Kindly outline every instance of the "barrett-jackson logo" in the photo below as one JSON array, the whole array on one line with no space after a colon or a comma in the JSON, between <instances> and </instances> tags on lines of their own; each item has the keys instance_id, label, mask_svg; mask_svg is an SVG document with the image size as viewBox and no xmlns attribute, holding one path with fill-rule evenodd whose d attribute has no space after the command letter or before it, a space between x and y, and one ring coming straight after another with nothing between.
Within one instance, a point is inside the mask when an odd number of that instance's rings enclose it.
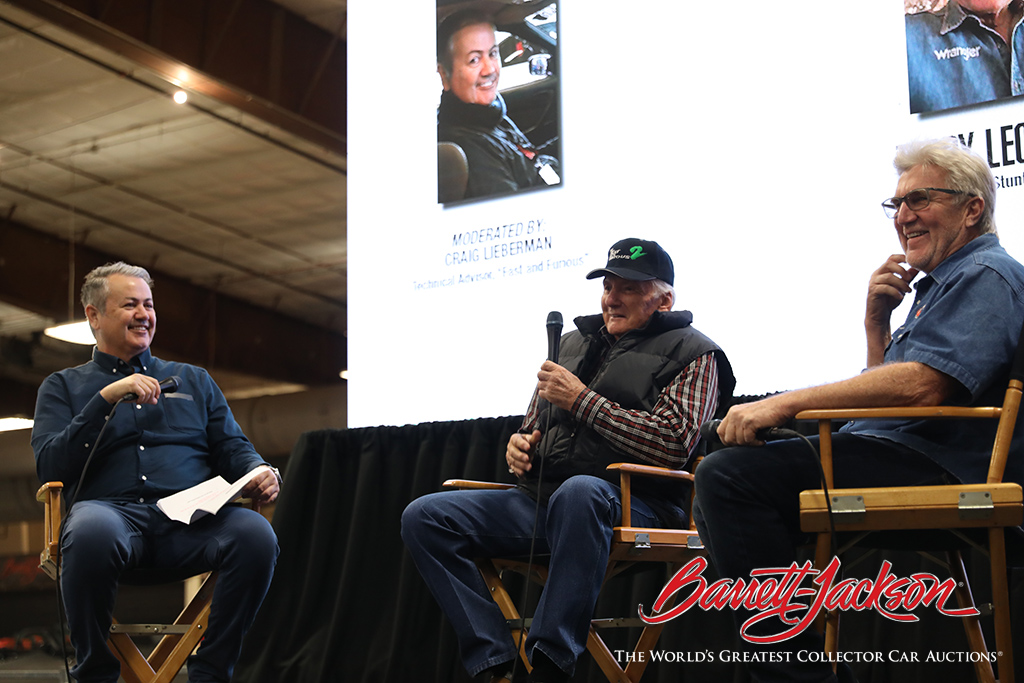
<instances>
[{"instance_id":1,"label":"barrett-jackson logo","mask_svg":"<svg viewBox=\"0 0 1024 683\"><path fill-rule=\"evenodd\" d=\"M910 611L920 606L933 605L942 614L954 617L979 615L976 608L947 609L946 604L957 584L952 577L941 582L932 574L916 573L907 578L899 578L890 573L891 563L883 561L876 579L844 579L836 582L842 563L835 557L820 574L809 561L800 566L795 562L788 568L754 569L749 581L722 579L709 584L702 574L708 563L703 556L690 561L670 579L653 605L653 614L645 616L643 605L639 606L639 616L647 624L659 624L674 619L695 606L703 610L746 609L757 613L742 624L740 634L746 641L757 644L778 643L794 637L811 625L821 610L862 611L872 609L892 621L914 622L920 619ZM782 625L777 633L753 635L749 631L755 624L775 618ZM682 599L679 604L661 613L673 595ZM812 586L800 586L810 576Z\"/></svg>"}]
</instances>

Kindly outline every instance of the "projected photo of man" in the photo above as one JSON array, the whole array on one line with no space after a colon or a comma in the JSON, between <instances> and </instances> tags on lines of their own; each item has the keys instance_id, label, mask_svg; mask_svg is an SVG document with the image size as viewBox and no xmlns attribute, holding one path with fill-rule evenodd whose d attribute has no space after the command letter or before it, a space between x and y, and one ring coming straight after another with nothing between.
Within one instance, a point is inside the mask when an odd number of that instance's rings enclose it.
<instances>
[{"instance_id":1,"label":"projected photo of man","mask_svg":"<svg viewBox=\"0 0 1024 683\"><path fill-rule=\"evenodd\" d=\"M906 13L905 24L911 113L936 111L1022 95L1024 84L1019 65L1024 48L1024 29L1021 25L1024 14L1024 0L904 0Z\"/></svg>"},{"instance_id":2,"label":"projected photo of man","mask_svg":"<svg viewBox=\"0 0 1024 683\"><path fill-rule=\"evenodd\" d=\"M530 2L508 6L493 15L476 6L446 12L447 0L438 1L437 69L443 89L438 108L438 202L445 203L469 199L499 197L523 190L560 185L558 81L553 72L557 60L556 3ZM481 6L495 7L492 1Z\"/></svg>"}]
</instances>

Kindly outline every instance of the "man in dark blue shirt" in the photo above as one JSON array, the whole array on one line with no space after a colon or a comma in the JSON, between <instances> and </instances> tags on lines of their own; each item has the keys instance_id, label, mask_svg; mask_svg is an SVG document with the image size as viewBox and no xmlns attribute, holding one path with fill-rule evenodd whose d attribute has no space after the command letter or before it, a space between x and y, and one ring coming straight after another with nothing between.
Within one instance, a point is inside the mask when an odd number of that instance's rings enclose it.
<instances>
[{"instance_id":1,"label":"man in dark blue shirt","mask_svg":"<svg viewBox=\"0 0 1024 683\"><path fill-rule=\"evenodd\" d=\"M149 273L141 268L118 262L95 269L86 276L81 298L96 340L92 362L55 373L44 381L38 392L32 441L40 481L64 481L65 501L70 507L61 529L61 585L77 663L72 672L78 681L117 682L120 665L106 645L118 583L126 571L150 569L180 569L185 574L219 570L206 638L187 666L190 682L229 681L244 638L269 586L278 552L276 535L264 517L252 510L227 506L188 525L170 520L156 507L157 500L219 475L232 482L258 469L242 492L262 504L275 500L281 484L277 472L259 456L234 419L224 397L207 372L195 366L156 359L149 350L157 325ZM162 393L159 381L171 376L180 378L176 393Z\"/></svg>"}]
</instances>

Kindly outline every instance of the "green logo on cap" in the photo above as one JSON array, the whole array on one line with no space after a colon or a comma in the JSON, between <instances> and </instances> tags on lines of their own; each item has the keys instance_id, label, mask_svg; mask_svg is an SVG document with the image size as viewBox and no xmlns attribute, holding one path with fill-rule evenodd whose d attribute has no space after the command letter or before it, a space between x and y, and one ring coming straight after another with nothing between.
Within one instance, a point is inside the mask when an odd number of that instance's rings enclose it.
<instances>
[{"instance_id":1,"label":"green logo on cap","mask_svg":"<svg viewBox=\"0 0 1024 683\"><path fill-rule=\"evenodd\" d=\"M630 248L631 255L630 257L632 261L642 256L647 255L643 252L643 248L641 245L637 245Z\"/></svg>"}]
</instances>

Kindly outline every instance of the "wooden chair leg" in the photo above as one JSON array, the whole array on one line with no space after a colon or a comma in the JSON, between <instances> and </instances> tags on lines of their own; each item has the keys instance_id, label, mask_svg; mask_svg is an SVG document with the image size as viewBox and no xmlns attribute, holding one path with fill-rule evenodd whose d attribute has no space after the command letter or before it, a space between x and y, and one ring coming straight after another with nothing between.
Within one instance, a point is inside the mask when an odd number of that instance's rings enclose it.
<instances>
[{"instance_id":1,"label":"wooden chair leg","mask_svg":"<svg viewBox=\"0 0 1024 683\"><path fill-rule=\"evenodd\" d=\"M975 673L979 683L995 683L995 674L991 664L987 659L987 650L979 616L963 617L963 624L970 648L973 652L986 654L986 658L980 658L974 664ZM950 550L947 554L947 563L951 575L956 582L955 594L960 608L974 608L975 604L960 552Z\"/></svg>"},{"instance_id":2,"label":"wooden chair leg","mask_svg":"<svg viewBox=\"0 0 1024 683\"><path fill-rule=\"evenodd\" d=\"M187 632L164 634L148 657L144 656L130 635L123 632L112 632L108 639L108 645L121 664L121 675L127 683L171 683L187 659L205 635L208 623L212 595L217 577L216 573L211 573L203 583L196 595L182 611L174 622L174 626L190 626Z\"/></svg>"},{"instance_id":3,"label":"wooden chair leg","mask_svg":"<svg viewBox=\"0 0 1024 683\"><path fill-rule=\"evenodd\" d=\"M161 665L157 666L157 671L151 683L171 683L189 656L195 649L205 635L209 616L210 606L206 605L202 610L200 616L186 634L174 639L172 649ZM161 641L161 644L169 637L165 636Z\"/></svg>"},{"instance_id":4,"label":"wooden chair leg","mask_svg":"<svg viewBox=\"0 0 1024 683\"><path fill-rule=\"evenodd\" d=\"M655 648L666 623L645 626L633 649L634 658L626 663L625 669L621 667L598 634L597 630L592 625L588 637L587 649L610 683L639 683L650 661L648 653ZM672 609L678 597L673 595L662 608L662 612ZM669 576L673 576L682 567L682 563L674 564L670 565ZM611 566L606 574L605 582L615 574Z\"/></svg>"},{"instance_id":5,"label":"wooden chair leg","mask_svg":"<svg viewBox=\"0 0 1024 683\"><path fill-rule=\"evenodd\" d=\"M644 628L635 648L635 652L647 655L656 645L665 626L664 623L656 625L651 625ZM629 681L634 682L639 682L650 660L646 657L641 661L636 661L628 663L626 669L626 674Z\"/></svg>"},{"instance_id":6,"label":"wooden chair leg","mask_svg":"<svg viewBox=\"0 0 1024 683\"><path fill-rule=\"evenodd\" d=\"M596 626L591 626L588 636L587 651L598 665L602 672L610 683L639 683L649 663L649 652L656 646L661 633L666 624L662 623L644 627L633 651L633 658L626 662L625 669L621 666L598 633Z\"/></svg>"},{"instance_id":7,"label":"wooden chair leg","mask_svg":"<svg viewBox=\"0 0 1024 683\"><path fill-rule=\"evenodd\" d=\"M194 597L174 621L174 625L179 625L196 623L200 624L200 628L191 631L183 636L165 635L160 641L148 659L153 668L158 669L164 665L174 652L182 649L180 640L194 640L189 652L195 647L205 634L213 592L216 584L217 574L212 572L205 579Z\"/></svg>"},{"instance_id":8,"label":"wooden chair leg","mask_svg":"<svg viewBox=\"0 0 1024 683\"><path fill-rule=\"evenodd\" d=\"M819 452L822 468L823 483L829 491L834 487L834 482L832 466L832 424L830 419L822 419L818 421L819 443ZM815 626L819 632L824 632L825 638L824 651L834 656L838 650L839 610L834 610L827 613L820 614L816 617ZM815 555L815 567L820 571L824 570L831 558L831 550L832 536L830 532L818 533ZM837 671L837 663L833 663L833 671Z\"/></svg>"},{"instance_id":9,"label":"wooden chair leg","mask_svg":"<svg viewBox=\"0 0 1024 683\"><path fill-rule=\"evenodd\" d=\"M994 615L998 670L1000 683L1014 683L1013 643L1010 620L1009 597L1004 529L1000 527L989 528L989 545L992 580L993 611Z\"/></svg>"},{"instance_id":10,"label":"wooden chair leg","mask_svg":"<svg viewBox=\"0 0 1024 683\"><path fill-rule=\"evenodd\" d=\"M628 678L626 673L618 663L611 652L592 626L588 635L587 651L598 665L602 672L610 683L635 683L638 679Z\"/></svg>"},{"instance_id":11,"label":"wooden chair leg","mask_svg":"<svg viewBox=\"0 0 1024 683\"><path fill-rule=\"evenodd\" d=\"M521 618L499 575L498 571L490 561L479 559L476 563L493 598L507 620L520 620ZM528 633L525 628L521 629L513 628L510 633L519 647L519 656L527 671L532 671L532 667L526 654L525 643Z\"/></svg>"},{"instance_id":12,"label":"wooden chair leg","mask_svg":"<svg viewBox=\"0 0 1024 683\"><path fill-rule=\"evenodd\" d=\"M147 683L156 674L149 663L139 650L132 639L127 634L113 633L108 637L108 646L121 664L121 676L128 683Z\"/></svg>"},{"instance_id":13,"label":"wooden chair leg","mask_svg":"<svg viewBox=\"0 0 1024 683\"><path fill-rule=\"evenodd\" d=\"M838 651L838 639L840 614L838 610L820 612L815 618L814 626L817 631L824 634L824 652L829 653L833 662L832 667L835 672L838 664L835 656ZM825 532L818 534L815 550L815 568L819 571L823 571L831 561L832 555L831 533Z\"/></svg>"},{"instance_id":14,"label":"wooden chair leg","mask_svg":"<svg viewBox=\"0 0 1024 683\"><path fill-rule=\"evenodd\" d=\"M817 571L823 571L831 560L831 534L827 532L823 532L818 534L815 547L814 566ZM826 626L827 616L825 612L821 612L815 617L814 626L818 633L826 633Z\"/></svg>"}]
</instances>

